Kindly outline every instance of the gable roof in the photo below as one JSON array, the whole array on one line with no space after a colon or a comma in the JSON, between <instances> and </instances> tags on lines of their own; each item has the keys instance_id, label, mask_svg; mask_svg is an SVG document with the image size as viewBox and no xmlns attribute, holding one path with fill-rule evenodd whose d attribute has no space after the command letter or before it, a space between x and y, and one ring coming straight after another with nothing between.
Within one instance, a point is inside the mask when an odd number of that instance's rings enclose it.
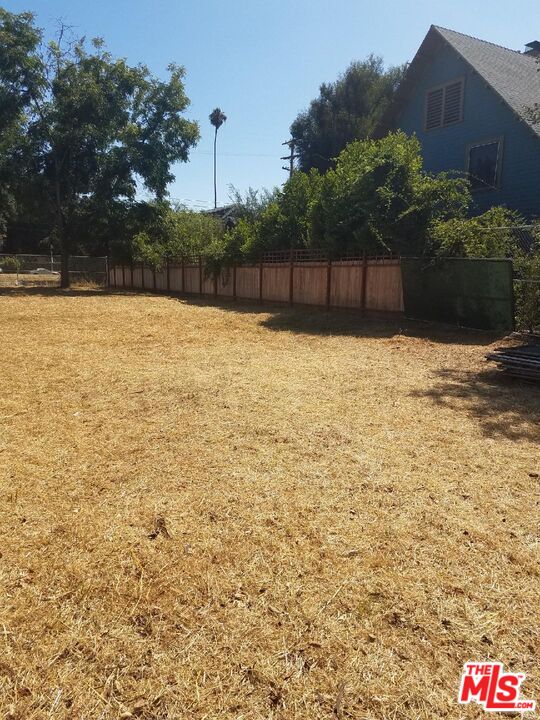
<instances>
[{"instance_id":1,"label":"gable roof","mask_svg":"<svg viewBox=\"0 0 540 720\"><path fill-rule=\"evenodd\" d=\"M380 137L393 127L400 110L411 94L426 65L445 43L451 46L466 63L482 77L519 118L540 137L540 123L533 124L526 118L526 108L540 102L540 65L536 62L537 58L532 54L525 54L448 29L432 25L414 58L408 67L398 88L393 102L384 115L374 135Z\"/></svg>"}]
</instances>

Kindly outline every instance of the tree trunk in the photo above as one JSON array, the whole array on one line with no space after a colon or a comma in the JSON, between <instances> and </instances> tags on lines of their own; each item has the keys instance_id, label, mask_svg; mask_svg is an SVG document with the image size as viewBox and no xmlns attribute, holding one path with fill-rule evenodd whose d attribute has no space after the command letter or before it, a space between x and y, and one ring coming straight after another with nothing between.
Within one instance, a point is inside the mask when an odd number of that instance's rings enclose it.
<instances>
[{"instance_id":1,"label":"tree trunk","mask_svg":"<svg viewBox=\"0 0 540 720\"><path fill-rule=\"evenodd\" d=\"M61 288L70 288L69 265L69 257L70 259L69 247L68 247L64 237L61 241L61 269L60 284Z\"/></svg>"},{"instance_id":2,"label":"tree trunk","mask_svg":"<svg viewBox=\"0 0 540 720\"><path fill-rule=\"evenodd\" d=\"M216 126L215 130L214 147L214 209L217 209L217 191L216 170L216 158L217 136L217 132L218 128Z\"/></svg>"},{"instance_id":3,"label":"tree trunk","mask_svg":"<svg viewBox=\"0 0 540 720\"><path fill-rule=\"evenodd\" d=\"M60 288L69 288L70 284L69 271L69 262L70 252L69 243L66 237L64 225L64 216L62 210L61 192L60 189L58 162L55 156L55 190L56 210L57 222L56 222L58 238L60 243L61 261Z\"/></svg>"}]
</instances>

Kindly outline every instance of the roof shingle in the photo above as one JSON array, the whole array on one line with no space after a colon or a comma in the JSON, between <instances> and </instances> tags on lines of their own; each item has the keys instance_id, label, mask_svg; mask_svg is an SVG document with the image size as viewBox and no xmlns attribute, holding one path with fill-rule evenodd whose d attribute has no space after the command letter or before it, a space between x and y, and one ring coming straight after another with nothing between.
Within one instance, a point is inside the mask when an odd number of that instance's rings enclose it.
<instances>
[{"instance_id":1,"label":"roof shingle","mask_svg":"<svg viewBox=\"0 0 540 720\"><path fill-rule=\"evenodd\" d=\"M459 53L465 61L469 63L519 116L527 120L526 109L540 102L540 65L533 54L525 54L445 28L434 26L435 31ZM540 124L534 125L528 121L535 132L540 136Z\"/></svg>"},{"instance_id":2,"label":"roof shingle","mask_svg":"<svg viewBox=\"0 0 540 720\"><path fill-rule=\"evenodd\" d=\"M540 103L540 65L533 54L525 54L445 28L432 25L416 54L404 74L393 101L387 109L374 132L374 138L382 137L395 126L400 110L413 92L426 64L438 50L441 43L448 43L499 96L531 129L536 135L540 137L540 123L534 124L527 115L527 109Z\"/></svg>"}]
</instances>

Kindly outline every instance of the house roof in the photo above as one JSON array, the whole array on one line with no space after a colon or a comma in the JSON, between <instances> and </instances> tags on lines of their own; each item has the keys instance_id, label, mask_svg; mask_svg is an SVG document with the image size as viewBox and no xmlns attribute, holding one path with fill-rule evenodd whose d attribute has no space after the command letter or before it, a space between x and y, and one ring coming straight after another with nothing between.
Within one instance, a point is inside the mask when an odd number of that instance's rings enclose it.
<instances>
[{"instance_id":1,"label":"house roof","mask_svg":"<svg viewBox=\"0 0 540 720\"><path fill-rule=\"evenodd\" d=\"M423 71L424 67L445 43L451 46L472 69L478 73L511 109L520 118L540 137L540 123L533 124L526 118L526 109L540 102L540 67L534 54L526 54L513 50L448 29L432 25L414 58L408 67L398 89L393 103L383 117L375 134L380 137L393 127L401 108L412 92Z\"/></svg>"}]
</instances>

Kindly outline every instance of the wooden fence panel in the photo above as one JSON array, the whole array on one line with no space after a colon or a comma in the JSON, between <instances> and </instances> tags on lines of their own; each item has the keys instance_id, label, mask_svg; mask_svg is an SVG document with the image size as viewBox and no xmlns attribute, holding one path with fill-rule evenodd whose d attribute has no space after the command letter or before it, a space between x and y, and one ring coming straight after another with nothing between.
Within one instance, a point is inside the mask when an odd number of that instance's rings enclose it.
<instances>
[{"instance_id":1,"label":"wooden fence panel","mask_svg":"<svg viewBox=\"0 0 540 720\"><path fill-rule=\"evenodd\" d=\"M164 268L156 272L156 289L160 291L167 291L167 270L165 266Z\"/></svg>"},{"instance_id":2,"label":"wooden fence panel","mask_svg":"<svg viewBox=\"0 0 540 720\"><path fill-rule=\"evenodd\" d=\"M236 287L237 293L237 297L247 299L259 299L259 266L243 266L237 268Z\"/></svg>"},{"instance_id":3,"label":"wooden fence panel","mask_svg":"<svg viewBox=\"0 0 540 720\"><path fill-rule=\"evenodd\" d=\"M399 261L376 261L368 263L366 289L366 310L391 311L403 312L403 296L401 272L401 267Z\"/></svg>"},{"instance_id":4,"label":"wooden fence panel","mask_svg":"<svg viewBox=\"0 0 540 720\"><path fill-rule=\"evenodd\" d=\"M218 283L217 292L219 296L223 296L232 297L233 293L233 272L234 272L232 268L225 268L222 269L218 279Z\"/></svg>"},{"instance_id":5,"label":"wooden fence panel","mask_svg":"<svg viewBox=\"0 0 540 720\"><path fill-rule=\"evenodd\" d=\"M203 294L210 295L214 294L214 274L206 275L203 267L203 272L202 276L203 282Z\"/></svg>"},{"instance_id":6,"label":"wooden fence panel","mask_svg":"<svg viewBox=\"0 0 540 720\"><path fill-rule=\"evenodd\" d=\"M289 302L290 294L290 266L282 264L265 264L263 267L263 292L262 294L263 300L283 302Z\"/></svg>"},{"instance_id":7,"label":"wooden fence panel","mask_svg":"<svg viewBox=\"0 0 540 720\"><path fill-rule=\"evenodd\" d=\"M175 265L170 265L169 269L170 287L171 292L182 292L182 270L181 266Z\"/></svg>"},{"instance_id":8,"label":"wooden fence panel","mask_svg":"<svg viewBox=\"0 0 540 720\"><path fill-rule=\"evenodd\" d=\"M133 287L137 289L142 287L142 270L140 266L134 266L133 271ZM131 272L130 275L131 277Z\"/></svg>"},{"instance_id":9,"label":"wooden fence panel","mask_svg":"<svg viewBox=\"0 0 540 720\"><path fill-rule=\"evenodd\" d=\"M184 269L184 274L185 286L184 291L188 293L200 293L200 270L198 265L186 265Z\"/></svg>"},{"instance_id":10,"label":"wooden fence panel","mask_svg":"<svg viewBox=\"0 0 540 720\"><path fill-rule=\"evenodd\" d=\"M144 288L147 290L151 290L154 288L153 273L152 269L145 267L144 268Z\"/></svg>"},{"instance_id":11,"label":"wooden fence panel","mask_svg":"<svg viewBox=\"0 0 540 720\"><path fill-rule=\"evenodd\" d=\"M295 265L293 279L293 303L321 305L326 305L327 287L328 267L327 263L322 264L320 263L309 265L303 263Z\"/></svg>"},{"instance_id":12,"label":"wooden fence panel","mask_svg":"<svg viewBox=\"0 0 540 720\"><path fill-rule=\"evenodd\" d=\"M353 264L350 262L345 261L332 263L331 280L330 305L334 307L354 308L361 309L362 301L362 278L363 270L361 262Z\"/></svg>"},{"instance_id":13,"label":"wooden fence panel","mask_svg":"<svg viewBox=\"0 0 540 720\"><path fill-rule=\"evenodd\" d=\"M404 312L402 281L400 261L395 259L370 259L364 264L362 260L334 261L330 267L326 261L298 262L292 266L292 303L325 306L329 295L330 306L382 312ZM222 269L216 283L213 275L206 277L200 264L192 262L183 266L177 262L155 273L150 267L142 269L141 265L112 267L109 271L109 279L111 286L140 289L200 294L201 274L203 294L234 297L234 274L236 274L236 297L249 300L274 301L288 303L291 298L291 266L287 263L266 263L262 265L242 266ZM365 277L366 281L365 292L362 286ZM262 295L259 289L262 276Z\"/></svg>"}]
</instances>

